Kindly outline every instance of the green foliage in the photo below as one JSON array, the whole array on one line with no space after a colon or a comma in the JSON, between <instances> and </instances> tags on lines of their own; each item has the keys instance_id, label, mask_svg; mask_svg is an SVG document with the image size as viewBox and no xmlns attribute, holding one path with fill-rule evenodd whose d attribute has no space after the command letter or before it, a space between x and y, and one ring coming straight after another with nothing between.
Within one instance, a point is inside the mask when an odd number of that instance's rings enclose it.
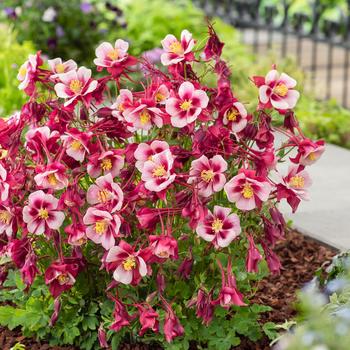
<instances>
[{"instance_id":1,"label":"green foliage","mask_svg":"<svg viewBox=\"0 0 350 350\"><path fill-rule=\"evenodd\" d=\"M21 45L17 43L15 34L8 27L1 27L0 32L0 117L7 116L16 110L20 109L27 98L23 93L24 92L18 90L18 82L16 78L18 71L18 67L27 59L28 55L34 51L34 50L30 42L26 42Z\"/></svg>"}]
</instances>

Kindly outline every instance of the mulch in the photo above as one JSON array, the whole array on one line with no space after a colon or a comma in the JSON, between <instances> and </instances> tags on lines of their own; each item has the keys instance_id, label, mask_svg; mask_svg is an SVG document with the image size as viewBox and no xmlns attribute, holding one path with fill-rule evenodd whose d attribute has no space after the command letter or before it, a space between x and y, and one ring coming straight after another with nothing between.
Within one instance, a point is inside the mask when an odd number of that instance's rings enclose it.
<instances>
[{"instance_id":1,"label":"mulch","mask_svg":"<svg viewBox=\"0 0 350 350\"><path fill-rule=\"evenodd\" d=\"M273 311L262 314L261 322L266 322L270 321L278 323L282 323L293 318L296 314L294 307L296 299L296 291L313 278L317 269L326 262L330 260L337 252L336 250L304 236L296 232L290 232L286 234L286 239L278 243L275 250L281 259L283 268L279 276L271 276L259 282L258 291L251 302L272 306ZM8 350L18 342L26 345L26 349L37 350L78 350L74 347L51 347L45 343L37 342L30 338L24 338L18 330L10 331L6 328L0 327L0 350ZM266 350L270 349L268 338L264 338L258 342L253 343L247 339L242 339L241 345L234 350ZM153 346L149 346L141 344L133 345L127 344L120 347L120 350L158 350Z\"/></svg>"}]
</instances>

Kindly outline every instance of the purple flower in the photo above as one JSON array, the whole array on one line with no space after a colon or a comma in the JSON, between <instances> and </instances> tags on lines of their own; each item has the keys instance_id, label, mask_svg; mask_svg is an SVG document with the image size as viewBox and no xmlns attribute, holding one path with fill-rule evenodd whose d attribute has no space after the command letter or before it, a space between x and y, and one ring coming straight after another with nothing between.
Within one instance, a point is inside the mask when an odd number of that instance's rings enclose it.
<instances>
[{"instance_id":1,"label":"purple flower","mask_svg":"<svg viewBox=\"0 0 350 350\"><path fill-rule=\"evenodd\" d=\"M82 4L81 2L80 8L83 13L88 14L86 13L91 13L93 9L92 5L91 4L87 2L83 2Z\"/></svg>"},{"instance_id":2,"label":"purple flower","mask_svg":"<svg viewBox=\"0 0 350 350\"><path fill-rule=\"evenodd\" d=\"M7 17L12 19L16 19L17 17L16 13L14 8L10 7L8 7L4 9L4 12Z\"/></svg>"},{"instance_id":3,"label":"purple flower","mask_svg":"<svg viewBox=\"0 0 350 350\"><path fill-rule=\"evenodd\" d=\"M64 36L65 34L65 33L64 29L60 26L58 25L56 28L56 36L59 38Z\"/></svg>"}]
</instances>

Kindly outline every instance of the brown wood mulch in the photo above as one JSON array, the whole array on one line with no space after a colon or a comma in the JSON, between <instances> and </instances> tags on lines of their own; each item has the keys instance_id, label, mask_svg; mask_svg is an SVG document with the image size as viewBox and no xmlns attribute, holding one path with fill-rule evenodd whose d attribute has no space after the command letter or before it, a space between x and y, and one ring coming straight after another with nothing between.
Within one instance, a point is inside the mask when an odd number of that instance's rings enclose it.
<instances>
[{"instance_id":1,"label":"brown wood mulch","mask_svg":"<svg viewBox=\"0 0 350 350\"><path fill-rule=\"evenodd\" d=\"M271 322L281 323L294 317L296 313L293 306L296 299L295 293L299 289L307 282L313 278L316 271L321 265L330 260L337 252L336 250L304 236L296 232L288 232L285 240L278 243L275 250L281 259L283 269L280 276L270 276L259 283L258 290L252 302L268 305L272 307L273 311L266 313L262 315L262 322L273 321ZM26 349L37 350L78 350L74 347L51 347L44 343L37 342L32 339L23 337L18 330L10 331L6 328L0 327L0 350L8 350L18 342L26 345ZM270 349L268 339L264 338L261 341L254 343L242 338L242 344L234 349L238 350L265 350ZM120 347L120 350L159 350L152 346L148 346L140 344L136 345L127 344Z\"/></svg>"}]
</instances>

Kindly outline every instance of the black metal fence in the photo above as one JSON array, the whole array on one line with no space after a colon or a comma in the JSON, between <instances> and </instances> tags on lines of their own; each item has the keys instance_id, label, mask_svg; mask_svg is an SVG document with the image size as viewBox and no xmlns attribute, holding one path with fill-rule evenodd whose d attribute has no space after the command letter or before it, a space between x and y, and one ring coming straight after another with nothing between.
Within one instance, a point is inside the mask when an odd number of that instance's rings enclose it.
<instances>
[{"instance_id":1,"label":"black metal fence","mask_svg":"<svg viewBox=\"0 0 350 350\"><path fill-rule=\"evenodd\" d=\"M338 16L336 20L327 18L325 15L332 5L332 0L319 0L309 1L308 13L291 12L291 0L282 0L275 5L267 5L268 1L252 0L194 0L195 4L200 7L210 16L217 15L243 32L243 39L245 33L249 33L249 38L255 53L278 47L281 57L294 56L299 67L310 73L309 86L315 91L314 87L321 86L321 91L315 92L317 97L324 99L335 98L345 107L350 107L350 88L349 84L350 72L350 0L345 1L338 9Z\"/></svg>"}]
</instances>

